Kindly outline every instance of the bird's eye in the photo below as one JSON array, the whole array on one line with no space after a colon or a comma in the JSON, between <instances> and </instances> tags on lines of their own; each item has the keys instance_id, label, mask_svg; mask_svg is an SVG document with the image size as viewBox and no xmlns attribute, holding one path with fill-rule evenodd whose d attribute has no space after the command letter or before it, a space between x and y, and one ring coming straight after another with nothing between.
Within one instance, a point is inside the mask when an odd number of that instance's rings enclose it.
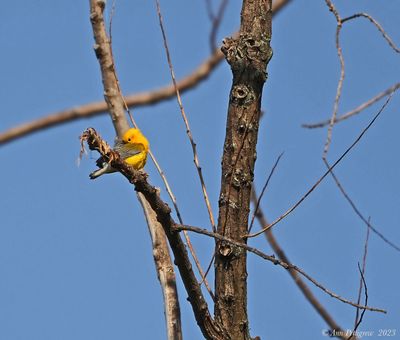
<instances>
[{"instance_id":1,"label":"bird's eye","mask_svg":"<svg viewBox=\"0 0 400 340\"><path fill-rule=\"evenodd\" d=\"M128 138L129 143L131 140L131 138Z\"/></svg>"}]
</instances>

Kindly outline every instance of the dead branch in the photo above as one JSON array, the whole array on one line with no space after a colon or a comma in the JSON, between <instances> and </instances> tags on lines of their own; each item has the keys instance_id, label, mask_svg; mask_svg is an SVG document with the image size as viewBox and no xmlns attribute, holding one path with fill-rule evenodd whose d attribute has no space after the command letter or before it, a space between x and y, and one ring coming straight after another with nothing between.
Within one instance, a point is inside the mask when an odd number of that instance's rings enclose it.
<instances>
[{"instance_id":1,"label":"dead branch","mask_svg":"<svg viewBox=\"0 0 400 340\"><path fill-rule=\"evenodd\" d=\"M136 171L126 163L120 159L119 154L112 150L93 128L89 128L81 135L81 143L87 142L90 150L99 151L106 161L109 161L113 168L122 173L135 188L135 190L143 195L154 211L158 221L162 226L167 237L171 248L174 254L174 260L175 264L178 268L197 322L204 336L208 339L226 340L225 332L219 323L213 320L209 312L207 304L193 271L186 248L179 234L175 229L175 223L171 216L171 210L167 204L161 200L158 190L147 182L147 174L141 171Z\"/></svg>"}]
</instances>

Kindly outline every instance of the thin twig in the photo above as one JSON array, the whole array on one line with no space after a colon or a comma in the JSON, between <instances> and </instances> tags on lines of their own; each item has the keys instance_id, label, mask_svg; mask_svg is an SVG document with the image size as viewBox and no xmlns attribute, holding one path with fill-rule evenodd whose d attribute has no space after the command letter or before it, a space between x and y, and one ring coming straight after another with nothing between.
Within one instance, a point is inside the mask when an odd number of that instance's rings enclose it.
<instances>
[{"instance_id":1,"label":"thin twig","mask_svg":"<svg viewBox=\"0 0 400 340\"><path fill-rule=\"evenodd\" d=\"M335 124L342 121L347 119L361 112L381 99L387 96L399 88L400 88L400 83L397 83L392 86L364 103L363 103L354 109L336 118L334 122ZM330 119L316 123L308 124L302 124L302 127L311 129L324 127L330 123Z\"/></svg>"},{"instance_id":2,"label":"thin twig","mask_svg":"<svg viewBox=\"0 0 400 340\"><path fill-rule=\"evenodd\" d=\"M278 14L281 10L283 8L290 2L293 0L274 0L272 6L272 14L274 15Z\"/></svg>"},{"instance_id":3,"label":"thin twig","mask_svg":"<svg viewBox=\"0 0 400 340\"><path fill-rule=\"evenodd\" d=\"M361 299L362 290L363 286L366 287L364 277L365 275L366 261L368 250L368 246L370 230L369 223L370 225L370 218L368 218L368 222L366 236L364 247L362 263L362 270L360 270L360 281L358 294L357 303L360 303ZM356 330L359 324L359 308L357 308L356 311L355 321L355 325L354 329ZM361 316L360 320L363 317Z\"/></svg>"},{"instance_id":4,"label":"thin twig","mask_svg":"<svg viewBox=\"0 0 400 340\"><path fill-rule=\"evenodd\" d=\"M204 277L205 278L206 278L210 271L213 263L214 263L215 257L215 251L214 251L210 261L209 262L209 263L205 272ZM199 283L202 284L204 279ZM214 297L214 301L215 303L215 299ZM185 230L184 232L186 232Z\"/></svg>"},{"instance_id":5,"label":"thin twig","mask_svg":"<svg viewBox=\"0 0 400 340\"><path fill-rule=\"evenodd\" d=\"M252 227L254 223L255 218L258 212L261 200L271 179L273 174L274 174L275 170L278 165L280 160L283 155L283 151L278 157L270 172L264 185L262 189L261 193L259 197L256 201L255 208L252 216L250 225L248 231L248 233L250 233L252 229ZM254 189L254 185L253 184L253 189ZM253 191L254 194L254 190Z\"/></svg>"},{"instance_id":6,"label":"thin twig","mask_svg":"<svg viewBox=\"0 0 400 340\"><path fill-rule=\"evenodd\" d=\"M112 23L115 12L116 4L116 0L113 0L112 3L110 14L109 27L109 40L111 47L112 45ZM111 50L112 52L112 49Z\"/></svg>"},{"instance_id":7,"label":"thin twig","mask_svg":"<svg viewBox=\"0 0 400 340\"><path fill-rule=\"evenodd\" d=\"M206 8L207 13L210 21L213 21L215 17L212 6L211 1L212 0L205 0Z\"/></svg>"},{"instance_id":8,"label":"thin twig","mask_svg":"<svg viewBox=\"0 0 400 340\"><path fill-rule=\"evenodd\" d=\"M334 331L338 334L343 334L345 333L341 327L340 327L329 313L324 307L318 300L311 290L302 278L296 271L289 267L288 272L289 274L304 296L314 308L317 312L325 321L332 331ZM264 234L273 250L280 260L286 263L290 263L288 257L282 248L279 244L274 235L272 230L267 230ZM268 224L263 211L260 207L257 211L256 216L260 226L264 226ZM257 205L257 196L253 185L252 195L252 199L253 205ZM343 340L347 339L343 336L339 337Z\"/></svg>"},{"instance_id":9,"label":"thin twig","mask_svg":"<svg viewBox=\"0 0 400 340\"><path fill-rule=\"evenodd\" d=\"M340 63L340 76L338 84L337 89L333 110L328 129L327 136L323 152L323 159L326 159L327 153L328 153L332 138L332 132L334 123L336 119L339 103L342 91L343 83L345 75L345 66L344 59L340 42L340 33L342 26L342 22L339 14L335 8L331 0L325 0L328 6L329 10L333 13L335 17L337 22L336 35L336 47Z\"/></svg>"},{"instance_id":10,"label":"thin twig","mask_svg":"<svg viewBox=\"0 0 400 340\"><path fill-rule=\"evenodd\" d=\"M211 32L210 31L210 36L209 40L210 46L211 51L214 51L217 47L216 40L216 36L224 15L228 1L229 0L221 0L220 5L218 9L217 14L213 16Z\"/></svg>"},{"instance_id":11,"label":"thin twig","mask_svg":"<svg viewBox=\"0 0 400 340\"><path fill-rule=\"evenodd\" d=\"M276 225L278 223L296 209L315 189L324 179L342 160L358 143L364 135L369 129L380 115L383 111L390 101L393 95L393 92L387 99L386 101L378 112L370 122L363 130L355 140L337 160L333 164L316 182L297 202L282 215L273 222L263 228L258 232L244 236L249 238L257 236Z\"/></svg>"},{"instance_id":12,"label":"thin twig","mask_svg":"<svg viewBox=\"0 0 400 340\"><path fill-rule=\"evenodd\" d=\"M336 185L350 205L356 214L373 232L387 244L394 249L400 252L400 246L397 245L391 241L379 231L376 227L372 226L369 222L363 215L345 190L343 186L336 175L332 170L331 172L332 177L334 180ZM329 168L329 164L325 159L324 162L328 169Z\"/></svg>"},{"instance_id":13,"label":"thin twig","mask_svg":"<svg viewBox=\"0 0 400 340\"><path fill-rule=\"evenodd\" d=\"M206 187L202 173L202 169L199 162L196 145L194 141L193 137L187 117L185 112L181 98L180 93L176 80L169 49L166 35L163 23L159 0L155 0L156 4L160 27L163 39L164 46L166 54L170 72L171 77L175 90L177 100L184 123L186 128L186 132L190 142L192 149L194 160L195 165L197 170L200 181L204 199L207 209L211 225L213 231L215 231L215 222L206 188Z\"/></svg>"},{"instance_id":14,"label":"thin twig","mask_svg":"<svg viewBox=\"0 0 400 340\"><path fill-rule=\"evenodd\" d=\"M344 303L351 305L351 306L365 309L376 312L387 313L387 311L383 309L358 304L342 297L326 288L320 283L314 279L303 270L295 265L288 263L276 258L274 255L268 255L255 248L248 246L247 244L235 241L223 236L220 234L211 232L205 229L200 228L192 226L184 225L175 225L173 229L180 231L185 230L208 236L215 239L226 242L237 247L241 248L275 264L287 269L291 268L296 271L303 276L317 287L332 297L337 299Z\"/></svg>"},{"instance_id":15,"label":"thin twig","mask_svg":"<svg viewBox=\"0 0 400 340\"><path fill-rule=\"evenodd\" d=\"M196 144L193 138L180 95L175 76L171 59L162 17L159 1L156 0L157 13L158 15L160 28L162 33L164 46L166 54L171 76L172 82L174 86L176 96L182 117L184 121L186 127L186 131L191 144L194 160L195 165L197 170L201 185L203 195L212 228L215 232L215 224L210 202L208 196L204 180L197 153ZM201 275L201 282L204 282L209 293L213 300L215 299L214 295L210 287L198 260L196 258L196 265L198 265L199 271ZM190 241L189 236L185 233L185 237L188 243L188 246L194 251Z\"/></svg>"},{"instance_id":16,"label":"thin twig","mask_svg":"<svg viewBox=\"0 0 400 340\"><path fill-rule=\"evenodd\" d=\"M390 37L379 23L372 17L369 14L365 13L358 13L351 16L342 19L342 23L358 18L364 18L368 19L371 23L375 25L375 26L382 34L384 38L390 46L395 52L400 53L400 48L398 48Z\"/></svg>"},{"instance_id":17,"label":"thin twig","mask_svg":"<svg viewBox=\"0 0 400 340\"><path fill-rule=\"evenodd\" d=\"M366 310L365 308L361 308L362 310L362 312L359 320L357 321L355 326L353 330L347 340L354 339L357 333L357 330L360 325L362 322ZM364 288L365 301L364 304L367 305L368 301L368 292L366 283L365 279L364 274L360 267L360 265L358 262L358 269L360 273L361 279L360 279ZM357 314L360 308L361 307L357 307Z\"/></svg>"}]
</instances>

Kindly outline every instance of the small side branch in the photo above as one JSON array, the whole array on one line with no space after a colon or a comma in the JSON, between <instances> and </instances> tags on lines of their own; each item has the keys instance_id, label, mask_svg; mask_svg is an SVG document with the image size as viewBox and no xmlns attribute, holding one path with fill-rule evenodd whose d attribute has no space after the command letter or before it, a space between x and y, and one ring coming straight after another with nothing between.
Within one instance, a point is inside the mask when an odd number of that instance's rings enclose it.
<instances>
[{"instance_id":1,"label":"small side branch","mask_svg":"<svg viewBox=\"0 0 400 340\"><path fill-rule=\"evenodd\" d=\"M274 255L268 255L253 247L251 247L246 244L232 240L217 233L214 233L204 229L192 226L182 225L174 225L174 230L181 231L185 230L208 236L236 247L241 248L258 256L264 259L282 267L287 270L292 269L300 274L320 289L330 296L342 302L350 305L354 307L376 312L387 313L387 311L383 309L379 308L362 305L356 303L344 298L337 294L331 291L326 288L320 283L313 278L302 269L292 264L288 263L276 258Z\"/></svg>"},{"instance_id":2,"label":"small side branch","mask_svg":"<svg viewBox=\"0 0 400 340\"><path fill-rule=\"evenodd\" d=\"M210 34L209 40L211 51L215 50L217 48L216 37L225 12L226 7L228 3L228 0L221 0L218 10L216 14L212 16L212 26Z\"/></svg>"},{"instance_id":3,"label":"small side branch","mask_svg":"<svg viewBox=\"0 0 400 340\"><path fill-rule=\"evenodd\" d=\"M366 109L380 100L385 97L389 95L395 91L400 87L400 83L397 83L365 102L360 105L354 109L336 118L334 122L335 124L356 115ZM302 127L312 129L317 128L321 128L326 126L330 124L330 119L316 123L306 124L302 124Z\"/></svg>"},{"instance_id":4,"label":"small side branch","mask_svg":"<svg viewBox=\"0 0 400 340\"><path fill-rule=\"evenodd\" d=\"M345 190L343 186L339 180L336 174L332 171L331 170L331 175L336 185L344 197L350 205L356 215L367 225L368 229L369 230L370 230L374 233L384 242L389 246L396 250L396 251L400 252L400 246L396 244L393 242L375 227L374 226L370 224L370 221L366 219L349 195ZM330 167L328 162L324 160L324 162L328 169Z\"/></svg>"},{"instance_id":5,"label":"small side branch","mask_svg":"<svg viewBox=\"0 0 400 340\"><path fill-rule=\"evenodd\" d=\"M353 15L342 19L342 23L358 18L365 18L369 20L381 33L386 41L389 45L396 53L400 53L400 48L396 46L392 39L391 38L386 32L380 24L372 17L369 14L365 13L357 13Z\"/></svg>"},{"instance_id":6,"label":"small side branch","mask_svg":"<svg viewBox=\"0 0 400 340\"><path fill-rule=\"evenodd\" d=\"M335 120L336 120L339 103L342 91L343 84L345 75L345 64L341 46L340 43L340 34L342 27L342 22L341 18L339 14L335 8L331 0L325 0L328 6L329 10L333 13L335 17L337 22L336 35L336 48L340 63L340 77L338 82L337 89L332 115L329 124L328 129L327 136L323 152L323 159L326 159L330 146L332 138L332 132Z\"/></svg>"},{"instance_id":7,"label":"small side branch","mask_svg":"<svg viewBox=\"0 0 400 340\"><path fill-rule=\"evenodd\" d=\"M358 263L358 267L360 274L360 281L357 301L359 304L361 300L361 296L363 288L364 288L365 300L365 304L367 304L368 298L367 286L366 283L365 278L366 258L367 260L368 247L370 228L371 227L367 226L366 241L365 239L364 247L364 251L362 265L362 269ZM355 333L362 321L366 310L362 310L361 315L360 317L359 314L360 309L358 308L356 309L355 324L353 332L354 333ZM370 222L370 217L368 220L368 225Z\"/></svg>"},{"instance_id":8,"label":"small side branch","mask_svg":"<svg viewBox=\"0 0 400 340\"><path fill-rule=\"evenodd\" d=\"M283 154L283 151L278 157L274 165L271 170L269 175L262 189L262 190L260 195L257 200L255 196L254 198L255 202L254 203L255 206L253 214L248 231L249 235L251 233L252 227L254 223L254 221L257 216L260 206L261 200L275 171ZM253 202L253 196L255 195L254 184L253 182L252 189L251 199Z\"/></svg>"}]
</instances>

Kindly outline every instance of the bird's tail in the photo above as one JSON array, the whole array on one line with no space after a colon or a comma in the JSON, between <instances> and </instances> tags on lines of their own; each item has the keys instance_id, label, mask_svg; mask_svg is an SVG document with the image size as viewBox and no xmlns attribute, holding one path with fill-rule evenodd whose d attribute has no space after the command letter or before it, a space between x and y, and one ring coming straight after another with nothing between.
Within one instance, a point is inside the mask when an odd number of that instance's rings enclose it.
<instances>
[{"instance_id":1,"label":"bird's tail","mask_svg":"<svg viewBox=\"0 0 400 340\"><path fill-rule=\"evenodd\" d=\"M90 179L95 179L100 176L106 173L111 173L116 171L108 164L103 164L105 165L101 168L94 171L89 175Z\"/></svg>"}]
</instances>

